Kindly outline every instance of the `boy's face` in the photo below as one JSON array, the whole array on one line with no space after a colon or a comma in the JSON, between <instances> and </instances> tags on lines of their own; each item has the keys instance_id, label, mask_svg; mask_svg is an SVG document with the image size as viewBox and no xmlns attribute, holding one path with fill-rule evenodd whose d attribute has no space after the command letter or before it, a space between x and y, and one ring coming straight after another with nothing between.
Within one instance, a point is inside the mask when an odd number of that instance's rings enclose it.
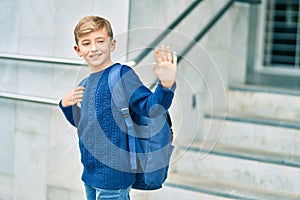
<instances>
[{"instance_id":1,"label":"boy's face","mask_svg":"<svg viewBox=\"0 0 300 200\"><path fill-rule=\"evenodd\" d=\"M75 45L74 48L77 53L80 57L83 57L93 72L99 71L111 65L112 63L110 57L110 53L114 50L116 45L116 41L108 36L107 30L103 29L102 30L98 30L90 32L78 38L78 45Z\"/></svg>"}]
</instances>

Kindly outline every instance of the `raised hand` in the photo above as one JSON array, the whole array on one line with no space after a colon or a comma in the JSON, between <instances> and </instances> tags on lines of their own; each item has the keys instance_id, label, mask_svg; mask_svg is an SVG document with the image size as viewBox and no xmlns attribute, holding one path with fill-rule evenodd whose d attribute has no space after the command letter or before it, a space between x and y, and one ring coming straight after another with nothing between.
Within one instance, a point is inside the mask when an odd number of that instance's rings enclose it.
<instances>
[{"instance_id":1,"label":"raised hand","mask_svg":"<svg viewBox=\"0 0 300 200\"><path fill-rule=\"evenodd\" d=\"M162 46L161 50L155 50L155 52L157 63L153 63L153 69L157 77L160 81L163 87L166 88L171 88L174 84L176 79L177 67L177 55L175 52L171 53L170 48L171 47L168 47Z\"/></svg>"},{"instance_id":2,"label":"raised hand","mask_svg":"<svg viewBox=\"0 0 300 200\"><path fill-rule=\"evenodd\" d=\"M62 100L62 106L69 106L79 103L81 103L83 96L85 88L81 86L79 87L77 87L71 90Z\"/></svg>"}]
</instances>

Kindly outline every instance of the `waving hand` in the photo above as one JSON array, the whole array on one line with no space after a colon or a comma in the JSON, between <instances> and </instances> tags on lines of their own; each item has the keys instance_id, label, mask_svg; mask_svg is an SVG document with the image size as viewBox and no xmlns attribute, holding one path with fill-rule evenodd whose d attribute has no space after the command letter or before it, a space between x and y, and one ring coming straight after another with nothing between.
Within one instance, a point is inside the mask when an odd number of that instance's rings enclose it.
<instances>
[{"instance_id":1,"label":"waving hand","mask_svg":"<svg viewBox=\"0 0 300 200\"><path fill-rule=\"evenodd\" d=\"M177 67L177 55L175 52L171 52L169 47L162 46L161 50L156 50L155 52L157 63L153 63L153 69L157 77L160 81L163 87L166 88L171 88L174 84L176 79Z\"/></svg>"}]
</instances>

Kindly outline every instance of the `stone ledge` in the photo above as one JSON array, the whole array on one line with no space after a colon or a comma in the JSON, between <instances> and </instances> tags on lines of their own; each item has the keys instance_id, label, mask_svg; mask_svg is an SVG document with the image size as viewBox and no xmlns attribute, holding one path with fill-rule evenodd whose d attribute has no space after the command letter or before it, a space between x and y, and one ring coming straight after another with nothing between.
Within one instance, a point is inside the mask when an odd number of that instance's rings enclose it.
<instances>
[{"instance_id":1,"label":"stone ledge","mask_svg":"<svg viewBox=\"0 0 300 200\"><path fill-rule=\"evenodd\" d=\"M239 185L210 179L203 177L198 177L187 175L174 173L169 175L169 178L165 184L165 186L191 191L208 194L221 197L225 199L242 199L247 200L266 199L270 199L274 200L278 199L293 200L299 199L299 196L288 193L286 193L275 191L261 189L252 187L244 186Z\"/></svg>"},{"instance_id":2,"label":"stone ledge","mask_svg":"<svg viewBox=\"0 0 300 200\"><path fill-rule=\"evenodd\" d=\"M264 117L260 116L249 116L241 114L235 114L231 113L223 114L206 114L208 113L204 114L204 117L207 118L222 120L233 121L239 122L256 124L263 125L279 127L285 128L300 129L300 121L296 121L280 119Z\"/></svg>"},{"instance_id":3,"label":"stone ledge","mask_svg":"<svg viewBox=\"0 0 300 200\"><path fill-rule=\"evenodd\" d=\"M254 149L245 148L232 146L221 144L216 144L212 150L202 149L201 147L201 143L199 143L191 146L187 148L185 147L178 147L182 149L186 149L189 151L197 152L205 154L211 154L219 156L230 157L234 158L247 160L260 162L286 166L291 167L300 168L300 156L296 155L288 155L284 154L265 151Z\"/></svg>"},{"instance_id":4,"label":"stone ledge","mask_svg":"<svg viewBox=\"0 0 300 200\"><path fill-rule=\"evenodd\" d=\"M283 88L273 87L267 86L249 85L245 85L241 84L239 85L231 85L229 86L229 90L236 91L253 92L273 93L276 94L290 95L295 96L300 96L300 90L287 89Z\"/></svg>"}]
</instances>

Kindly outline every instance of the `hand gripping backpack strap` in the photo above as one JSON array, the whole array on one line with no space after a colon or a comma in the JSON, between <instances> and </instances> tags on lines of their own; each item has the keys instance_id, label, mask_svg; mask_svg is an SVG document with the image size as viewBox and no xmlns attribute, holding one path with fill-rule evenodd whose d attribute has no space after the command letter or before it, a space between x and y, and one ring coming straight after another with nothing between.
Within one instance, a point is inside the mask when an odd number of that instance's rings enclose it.
<instances>
[{"instance_id":1,"label":"hand gripping backpack strap","mask_svg":"<svg viewBox=\"0 0 300 200\"><path fill-rule=\"evenodd\" d=\"M79 127L78 126L80 120L81 114L81 103L78 103L72 106L73 115L73 119L75 124L75 127ZM88 79L89 78L84 78L79 84L78 86L81 86L86 87Z\"/></svg>"},{"instance_id":2,"label":"hand gripping backpack strap","mask_svg":"<svg viewBox=\"0 0 300 200\"><path fill-rule=\"evenodd\" d=\"M137 170L136 146L135 141L135 130L133 124L133 122L130 115L128 102L127 102L121 78L121 73L122 65L119 64L112 67L109 73L108 81L113 101L121 112L124 118L127 130L129 144L130 162L132 171L133 170Z\"/></svg>"}]
</instances>

